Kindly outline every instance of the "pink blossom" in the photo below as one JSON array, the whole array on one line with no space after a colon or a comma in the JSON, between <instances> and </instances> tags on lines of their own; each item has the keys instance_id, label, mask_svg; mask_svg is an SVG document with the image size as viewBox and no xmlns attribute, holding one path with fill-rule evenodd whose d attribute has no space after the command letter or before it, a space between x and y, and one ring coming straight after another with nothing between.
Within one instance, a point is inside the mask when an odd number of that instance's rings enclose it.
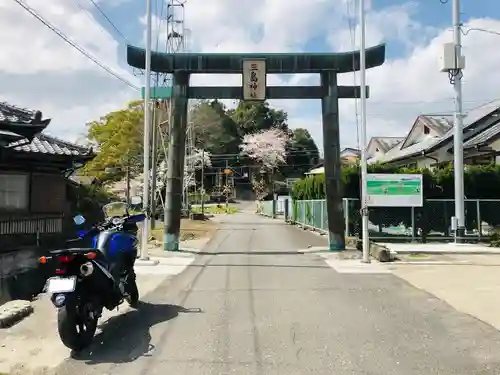
<instances>
[{"instance_id":1,"label":"pink blossom","mask_svg":"<svg viewBox=\"0 0 500 375\"><path fill-rule=\"evenodd\" d=\"M249 156L249 157L262 163L264 168L271 169L286 162L286 146L289 139L288 135L283 131L274 127L273 129L265 130L251 134L244 135L242 144L240 145L241 153Z\"/></svg>"}]
</instances>

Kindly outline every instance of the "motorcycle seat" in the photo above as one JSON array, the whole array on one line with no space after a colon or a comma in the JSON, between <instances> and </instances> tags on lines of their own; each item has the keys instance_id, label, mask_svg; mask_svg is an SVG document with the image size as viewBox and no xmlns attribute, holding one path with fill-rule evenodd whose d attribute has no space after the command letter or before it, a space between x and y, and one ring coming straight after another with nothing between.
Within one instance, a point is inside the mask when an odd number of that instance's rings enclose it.
<instances>
[{"instance_id":1,"label":"motorcycle seat","mask_svg":"<svg viewBox=\"0 0 500 375\"><path fill-rule=\"evenodd\" d=\"M90 248L69 248L67 249L59 249L50 251L51 256L52 255L61 255L70 253L71 254L85 254L90 252L94 252L98 253L99 251L98 249Z\"/></svg>"}]
</instances>

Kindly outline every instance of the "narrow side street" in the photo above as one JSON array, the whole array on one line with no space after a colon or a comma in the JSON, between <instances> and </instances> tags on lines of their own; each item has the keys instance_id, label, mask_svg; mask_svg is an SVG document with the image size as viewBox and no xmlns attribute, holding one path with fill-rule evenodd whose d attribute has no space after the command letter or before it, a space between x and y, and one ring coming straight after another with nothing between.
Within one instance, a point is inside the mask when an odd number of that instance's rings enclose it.
<instances>
[{"instance_id":1,"label":"narrow side street","mask_svg":"<svg viewBox=\"0 0 500 375\"><path fill-rule=\"evenodd\" d=\"M391 274L340 274L328 266L320 256L297 254L297 250L323 244L324 239L282 223L250 214L235 214L228 218L203 253L179 276L148 294L140 308L110 319L90 350L64 362L55 372L60 375L79 374L197 374L375 374L413 375L420 374L500 374L500 333L492 327L457 311L438 299Z\"/></svg>"}]
</instances>

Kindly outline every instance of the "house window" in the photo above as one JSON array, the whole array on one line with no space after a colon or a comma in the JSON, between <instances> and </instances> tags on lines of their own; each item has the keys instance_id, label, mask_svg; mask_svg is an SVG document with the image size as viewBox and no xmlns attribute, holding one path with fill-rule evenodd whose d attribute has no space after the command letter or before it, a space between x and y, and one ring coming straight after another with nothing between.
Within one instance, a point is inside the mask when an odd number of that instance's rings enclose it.
<instances>
[{"instance_id":1,"label":"house window","mask_svg":"<svg viewBox=\"0 0 500 375\"><path fill-rule=\"evenodd\" d=\"M426 126L424 126L423 129L423 133L427 135L428 134L430 134L430 128Z\"/></svg>"},{"instance_id":2,"label":"house window","mask_svg":"<svg viewBox=\"0 0 500 375\"><path fill-rule=\"evenodd\" d=\"M28 208L29 184L29 175L25 174L0 174L0 210L5 209L9 210L26 209Z\"/></svg>"}]
</instances>

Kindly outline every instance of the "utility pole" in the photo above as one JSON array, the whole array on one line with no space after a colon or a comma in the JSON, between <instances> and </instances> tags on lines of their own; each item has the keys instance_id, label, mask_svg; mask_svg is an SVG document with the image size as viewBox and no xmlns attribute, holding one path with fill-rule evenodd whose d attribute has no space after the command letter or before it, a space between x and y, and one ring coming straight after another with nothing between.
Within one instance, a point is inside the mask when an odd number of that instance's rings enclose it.
<instances>
[{"instance_id":1,"label":"utility pole","mask_svg":"<svg viewBox=\"0 0 500 375\"><path fill-rule=\"evenodd\" d=\"M150 130L151 126L150 115L150 105L151 83L150 79L151 71L151 50L152 28L152 17L151 0L146 0L146 30L147 28L146 39L145 68L145 84L144 107L144 118L143 163L143 208L145 216L145 220L143 222L140 257L141 260L149 260L148 251L149 229L149 220L151 214L149 204L149 191L150 147Z\"/></svg>"},{"instance_id":2,"label":"utility pole","mask_svg":"<svg viewBox=\"0 0 500 375\"><path fill-rule=\"evenodd\" d=\"M271 167L271 180L272 188L271 186L272 196L272 218L275 219L276 217L277 203L275 187L275 166Z\"/></svg>"},{"instance_id":3,"label":"utility pole","mask_svg":"<svg viewBox=\"0 0 500 375\"><path fill-rule=\"evenodd\" d=\"M158 138L157 140L159 121L159 113L158 102L155 100L153 108L153 113L152 138L151 145L152 143L151 162L151 201L151 217L150 226L151 230L155 230L156 202L156 184L157 168L157 164Z\"/></svg>"},{"instance_id":4,"label":"utility pole","mask_svg":"<svg viewBox=\"0 0 500 375\"><path fill-rule=\"evenodd\" d=\"M130 192L131 188L130 184L131 184L130 165L130 154L128 154L127 157L126 176L126 199L127 205L130 205L131 202L130 197Z\"/></svg>"},{"instance_id":5,"label":"utility pole","mask_svg":"<svg viewBox=\"0 0 500 375\"><path fill-rule=\"evenodd\" d=\"M226 159L226 167L224 171L225 177L224 193L226 200L226 210L228 206L229 190L228 192L229 180L229 161L230 160Z\"/></svg>"},{"instance_id":6,"label":"utility pole","mask_svg":"<svg viewBox=\"0 0 500 375\"><path fill-rule=\"evenodd\" d=\"M361 155L361 203L362 231L362 248L363 252L362 259L362 263L370 263L370 246L368 225L369 223L367 199L367 193L366 188L368 171L367 164L367 140L366 109L366 34L365 5L365 0L359 0L359 19L361 32L360 39L360 89L361 129L360 133Z\"/></svg>"},{"instance_id":7,"label":"utility pole","mask_svg":"<svg viewBox=\"0 0 500 375\"><path fill-rule=\"evenodd\" d=\"M463 122L462 75L461 62L462 58L460 4L460 0L452 0L452 7L453 35L453 40L455 55L455 69L449 74L454 87L455 97L454 130L454 175L455 205L455 215L457 223L455 238L456 243L462 242L465 235L465 222L464 218L465 214L464 201L464 172L463 149Z\"/></svg>"},{"instance_id":8,"label":"utility pole","mask_svg":"<svg viewBox=\"0 0 500 375\"><path fill-rule=\"evenodd\" d=\"M204 180L205 177L204 172L204 164L205 158L204 160L205 155L204 152L204 148L203 147L201 151L202 153L201 175L201 213L204 218L205 209L204 205L205 201L205 197Z\"/></svg>"},{"instance_id":9,"label":"utility pole","mask_svg":"<svg viewBox=\"0 0 500 375\"><path fill-rule=\"evenodd\" d=\"M164 251L179 251L179 239L181 216L185 153L185 147L187 124L188 99L187 94L189 83L189 74L183 71L178 71L174 73L173 84L172 107L172 123L170 127L169 142L167 160L167 177L165 206Z\"/></svg>"}]
</instances>

